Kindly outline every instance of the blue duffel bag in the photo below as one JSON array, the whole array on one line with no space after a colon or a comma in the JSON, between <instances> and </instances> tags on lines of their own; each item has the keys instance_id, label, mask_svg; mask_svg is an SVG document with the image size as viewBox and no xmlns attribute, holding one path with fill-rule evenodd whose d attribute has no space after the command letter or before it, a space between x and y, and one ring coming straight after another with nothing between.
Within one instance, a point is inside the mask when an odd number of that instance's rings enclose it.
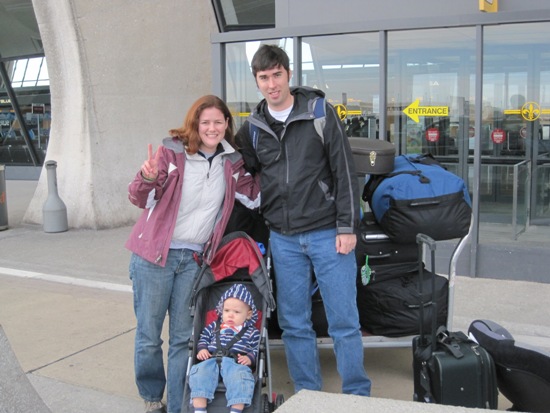
<instances>
[{"instance_id":1,"label":"blue duffel bag","mask_svg":"<svg viewBox=\"0 0 550 413\"><path fill-rule=\"evenodd\" d=\"M369 205L383 231L396 243L415 243L417 233L423 233L436 240L445 240L463 237L468 233L471 219L471 200L464 181L458 176L448 171L430 154L412 154L396 156L393 171L387 175L371 176L365 185L363 198Z\"/></svg>"}]
</instances>

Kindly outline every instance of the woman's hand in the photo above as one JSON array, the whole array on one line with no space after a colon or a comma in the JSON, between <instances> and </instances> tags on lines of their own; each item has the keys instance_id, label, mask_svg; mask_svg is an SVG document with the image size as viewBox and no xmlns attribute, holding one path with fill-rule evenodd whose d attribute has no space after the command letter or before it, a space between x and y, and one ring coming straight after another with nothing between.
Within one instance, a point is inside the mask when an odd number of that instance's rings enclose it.
<instances>
[{"instance_id":1,"label":"woman's hand","mask_svg":"<svg viewBox=\"0 0 550 413\"><path fill-rule=\"evenodd\" d=\"M158 166L160 154L160 147L153 156L152 144L148 144L148 158L143 164L141 168L141 174L144 179L148 181L155 181L158 176Z\"/></svg>"}]
</instances>

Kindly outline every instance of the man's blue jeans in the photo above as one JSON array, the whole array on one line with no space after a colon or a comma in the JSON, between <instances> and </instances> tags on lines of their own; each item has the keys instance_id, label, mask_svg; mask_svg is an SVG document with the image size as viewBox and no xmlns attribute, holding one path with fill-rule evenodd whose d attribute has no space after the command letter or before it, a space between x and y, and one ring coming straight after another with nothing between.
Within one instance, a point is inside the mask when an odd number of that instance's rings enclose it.
<instances>
[{"instance_id":1,"label":"man's blue jeans","mask_svg":"<svg viewBox=\"0 0 550 413\"><path fill-rule=\"evenodd\" d=\"M165 268L152 264L133 253L130 262L130 277L133 283L134 301L134 309L137 320L134 363L136 382L140 396L146 401L161 401L166 386L167 392L167 409L169 413L179 413L181 409L188 358L188 344L192 331L192 320L189 307L192 294L192 287L199 268L193 257L193 252L185 249L172 250L170 249ZM167 311L169 318L169 342L166 375L164 369L161 334Z\"/></svg>"},{"instance_id":2,"label":"man's blue jeans","mask_svg":"<svg viewBox=\"0 0 550 413\"><path fill-rule=\"evenodd\" d=\"M327 316L329 335L333 340L338 372L342 380L342 393L370 396L371 382L363 366L363 348L356 299L356 262L354 254L343 255L336 252L336 229L312 231L293 235L284 235L271 231L270 238L275 271L278 319L283 332L282 336L289 370L296 392L302 389L315 390L322 390L322 378L315 332L312 327L311 311L312 268L318 283Z\"/></svg>"},{"instance_id":3,"label":"man's blue jeans","mask_svg":"<svg viewBox=\"0 0 550 413\"><path fill-rule=\"evenodd\" d=\"M191 399L198 397L206 398L209 401L213 400L216 388L221 374L226 390L227 407L242 403L247 406L250 405L254 394L254 377L249 367L237 363L233 358L225 357L221 358L221 369L215 356L192 366L189 376L189 384L191 391Z\"/></svg>"}]
</instances>

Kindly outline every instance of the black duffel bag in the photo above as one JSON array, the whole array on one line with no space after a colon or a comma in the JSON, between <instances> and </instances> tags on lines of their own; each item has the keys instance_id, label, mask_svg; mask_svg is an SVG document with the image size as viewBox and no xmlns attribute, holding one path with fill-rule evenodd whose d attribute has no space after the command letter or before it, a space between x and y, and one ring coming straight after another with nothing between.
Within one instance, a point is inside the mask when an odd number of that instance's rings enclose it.
<instances>
[{"instance_id":1,"label":"black duffel bag","mask_svg":"<svg viewBox=\"0 0 550 413\"><path fill-rule=\"evenodd\" d=\"M432 294L432 273L424 268L423 284L422 288L423 294L423 300L421 300L419 289L419 276L418 271L401 273L403 275L390 275L386 273L381 277L375 277L372 282L364 286L359 281L357 288L357 302L361 327L370 334L391 337L400 337L419 334L420 303L424 301L424 331L430 331L433 314L433 308L431 300ZM443 325L447 323L448 305L448 278L435 274L435 293L437 325Z\"/></svg>"}]
</instances>

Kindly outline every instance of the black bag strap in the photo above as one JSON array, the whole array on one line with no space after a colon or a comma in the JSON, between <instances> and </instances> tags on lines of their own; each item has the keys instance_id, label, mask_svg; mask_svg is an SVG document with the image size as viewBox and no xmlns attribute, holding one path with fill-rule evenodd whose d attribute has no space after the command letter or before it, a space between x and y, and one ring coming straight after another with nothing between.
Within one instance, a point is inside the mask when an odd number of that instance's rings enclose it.
<instances>
[{"instance_id":1,"label":"black bag strap","mask_svg":"<svg viewBox=\"0 0 550 413\"><path fill-rule=\"evenodd\" d=\"M429 403L433 403L434 399L431 390L431 383L428 368L427 362L423 361L421 365L420 376L420 384L424 391L424 402Z\"/></svg>"},{"instance_id":2,"label":"black bag strap","mask_svg":"<svg viewBox=\"0 0 550 413\"><path fill-rule=\"evenodd\" d=\"M420 233L415 237L418 245L419 269L419 287L418 291L421 299L419 317L420 326L419 330L420 340L420 345L429 347L433 353L436 348L436 321L437 307L435 297L435 257L436 243L432 238L424 234ZM431 299L432 303L432 321L430 339L429 345L428 346L426 335L424 332L424 307L425 303L423 297L423 278L424 274L423 255L423 245L425 244L429 247L430 252L432 276L431 283L432 291L432 295Z\"/></svg>"},{"instance_id":3,"label":"black bag strap","mask_svg":"<svg viewBox=\"0 0 550 413\"><path fill-rule=\"evenodd\" d=\"M444 349L458 359L462 358L464 355L460 349L460 344L463 343L472 342L462 331L454 332L448 332L443 325L438 329L437 336L438 343L444 347Z\"/></svg>"},{"instance_id":4,"label":"black bag strap","mask_svg":"<svg viewBox=\"0 0 550 413\"><path fill-rule=\"evenodd\" d=\"M215 337L216 335L216 344L217 350L216 354L217 362L221 364L221 360L224 356L228 356L231 349L244 335L248 328L248 325L246 325L238 332L240 333L235 334L228 344L224 347L221 343L220 336L220 330L221 322L218 321L216 324Z\"/></svg>"},{"instance_id":5,"label":"black bag strap","mask_svg":"<svg viewBox=\"0 0 550 413\"><path fill-rule=\"evenodd\" d=\"M444 166L438 161L435 158L432 153L425 153L413 158L409 158L409 161L414 163L418 163L426 165L433 165L441 167L441 168L446 170L448 169Z\"/></svg>"},{"instance_id":6,"label":"black bag strap","mask_svg":"<svg viewBox=\"0 0 550 413\"><path fill-rule=\"evenodd\" d=\"M384 179L390 175L388 174L384 175L371 175L368 180L365 184L363 190L362 196L362 200L370 204L372 200L373 195L377 188Z\"/></svg>"}]
</instances>

